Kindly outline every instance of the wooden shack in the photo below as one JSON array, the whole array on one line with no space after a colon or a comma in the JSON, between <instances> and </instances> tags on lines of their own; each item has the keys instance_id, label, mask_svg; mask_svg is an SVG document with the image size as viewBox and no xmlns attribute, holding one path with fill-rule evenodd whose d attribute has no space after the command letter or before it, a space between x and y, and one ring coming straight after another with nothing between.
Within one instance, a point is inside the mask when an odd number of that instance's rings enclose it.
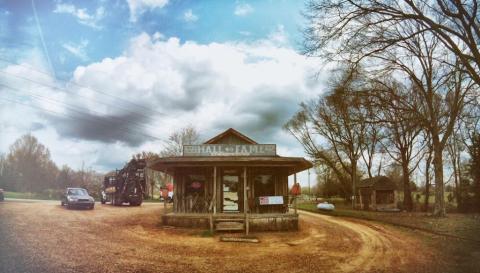
<instances>
[{"instance_id":1,"label":"wooden shack","mask_svg":"<svg viewBox=\"0 0 480 273\"><path fill-rule=\"evenodd\" d=\"M394 182L389 178L385 176L377 176L375 177L369 178L361 180L357 186L357 207L361 208L365 210L389 210L396 209L396 186Z\"/></svg>"},{"instance_id":2,"label":"wooden shack","mask_svg":"<svg viewBox=\"0 0 480 273\"><path fill-rule=\"evenodd\" d=\"M218 230L287 230L298 230L298 215L289 211L288 206L288 177L292 175L296 181L296 173L312 167L310 162L300 157L283 157L276 154L276 144L259 144L250 138L231 128L200 145L183 145L183 156L159 158L148 166L155 170L164 172L173 177L174 189L173 212L162 216L163 224L167 225L188 227L207 228Z\"/></svg>"}]
</instances>

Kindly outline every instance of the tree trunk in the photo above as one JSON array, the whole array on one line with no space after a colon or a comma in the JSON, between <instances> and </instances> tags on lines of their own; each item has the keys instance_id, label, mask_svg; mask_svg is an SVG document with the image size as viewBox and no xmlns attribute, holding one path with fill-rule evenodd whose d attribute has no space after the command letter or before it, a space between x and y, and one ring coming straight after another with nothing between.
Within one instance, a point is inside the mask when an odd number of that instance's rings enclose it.
<instances>
[{"instance_id":1,"label":"tree trunk","mask_svg":"<svg viewBox=\"0 0 480 273\"><path fill-rule=\"evenodd\" d=\"M402 161L403 181L403 186L404 198L403 200L404 210L408 211L412 211L413 209L413 204L412 199L410 185L409 174L408 161L407 163L406 158L403 154L402 157Z\"/></svg>"},{"instance_id":2,"label":"tree trunk","mask_svg":"<svg viewBox=\"0 0 480 273\"><path fill-rule=\"evenodd\" d=\"M435 179L434 177L435 185L435 202L433 215L438 217L442 217L446 216L445 203L444 193L443 170L443 159L441 143L440 143L438 134L432 137L433 141L433 151L434 149L433 160L434 171Z\"/></svg>"},{"instance_id":3,"label":"tree trunk","mask_svg":"<svg viewBox=\"0 0 480 273\"><path fill-rule=\"evenodd\" d=\"M430 154L426 162L426 171L425 176L426 180L425 185L425 194L424 207L424 211L427 212L428 212L429 206L430 185L430 179L431 181L430 174L431 155L432 154Z\"/></svg>"},{"instance_id":4,"label":"tree trunk","mask_svg":"<svg viewBox=\"0 0 480 273\"><path fill-rule=\"evenodd\" d=\"M351 177L352 183L352 208L355 209L356 207L356 176L357 162L356 160L352 160L351 165L352 163L352 179Z\"/></svg>"},{"instance_id":5,"label":"tree trunk","mask_svg":"<svg viewBox=\"0 0 480 273\"><path fill-rule=\"evenodd\" d=\"M455 196L457 203L457 208L458 210L463 212L464 209L462 196L461 187L460 183L459 170L457 166L457 159L454 155L452 158L453 163L452 165L454 174L455 192Z\"/></svg>"}]
</instances>

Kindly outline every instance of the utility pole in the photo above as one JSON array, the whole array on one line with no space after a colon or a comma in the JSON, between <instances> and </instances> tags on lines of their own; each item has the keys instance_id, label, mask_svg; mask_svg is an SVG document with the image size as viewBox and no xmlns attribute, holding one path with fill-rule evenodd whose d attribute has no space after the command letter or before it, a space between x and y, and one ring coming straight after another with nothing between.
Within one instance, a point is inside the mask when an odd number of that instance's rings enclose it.
<instances>
[{"instance_id":1,"label":"utility pole","mask_svg":"<svg viewBox=\"0 0 480 273\"><path fill-rule=\"evenodd\" d=\"M310 178L310 169L307 170L308 174L308 187L309 201L311 198L311 193Z\"/></svg>"}]
</instances>

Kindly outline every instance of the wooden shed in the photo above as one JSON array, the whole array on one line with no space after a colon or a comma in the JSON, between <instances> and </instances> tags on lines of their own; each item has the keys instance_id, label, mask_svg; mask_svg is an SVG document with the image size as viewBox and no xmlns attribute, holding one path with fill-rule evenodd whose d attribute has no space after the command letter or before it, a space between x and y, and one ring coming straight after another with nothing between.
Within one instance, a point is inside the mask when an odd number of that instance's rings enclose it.
<instances>
[{"instance_id":1,"label":"wooden shed","mask_svg":"<svg viewBox=\"0 0 480 273\"><path fill-rule=\"evenodd\" d=\"M182 156L161 158L151 163L149 167L155 170L164 172L173 177L174 189L173 212L162 217L163 223L167 225L190 227L208 228L218 230L283 230L298 230L298 215L289 212L288 205L288 177L293 174L296 181L296 173L312 167L310 162L300 157L282 157L276 154L276 144L259 144L250 138L231 128L200 145L184 145Z\"/></svg>"},{"instance_id":2,"label":"wooden shed","mask_svg":"<svg viewBox=\"0 0 480 273\"><path fill-rule=\"evenodd\" d=\"M387 210L396 209L396 186L394 182L389 178L385 176L375 176L377 177L368 178L360 181L357 187L357 196L356 198L357 202L356 206L366 210Z\"/></svg>"}]
</instances>

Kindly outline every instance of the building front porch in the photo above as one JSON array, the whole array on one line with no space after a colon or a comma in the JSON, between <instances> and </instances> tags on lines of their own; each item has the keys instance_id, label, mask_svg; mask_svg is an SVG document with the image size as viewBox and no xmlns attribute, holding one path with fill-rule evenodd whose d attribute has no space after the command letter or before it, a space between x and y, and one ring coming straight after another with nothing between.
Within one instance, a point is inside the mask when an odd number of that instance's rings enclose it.
<instances>
[{"instance_id":1,"label":"building front porch","mask_svg":"<svg viewBox=\"0 0 480 273\"><path fill-rule=\"evenodd\" d=\"M245 230L247 225L250 231L294 231L298 229L298 214L290 213L249 213L247 218L245 214L233 213L219 213L215 214L205 213L169 213L161 216L163 225L190 228L194 228L216 230L222 230L223 226L229 228L224 230L235 230L235 227L239 227L236 230Z\"/></svg>"}]
</instances>

